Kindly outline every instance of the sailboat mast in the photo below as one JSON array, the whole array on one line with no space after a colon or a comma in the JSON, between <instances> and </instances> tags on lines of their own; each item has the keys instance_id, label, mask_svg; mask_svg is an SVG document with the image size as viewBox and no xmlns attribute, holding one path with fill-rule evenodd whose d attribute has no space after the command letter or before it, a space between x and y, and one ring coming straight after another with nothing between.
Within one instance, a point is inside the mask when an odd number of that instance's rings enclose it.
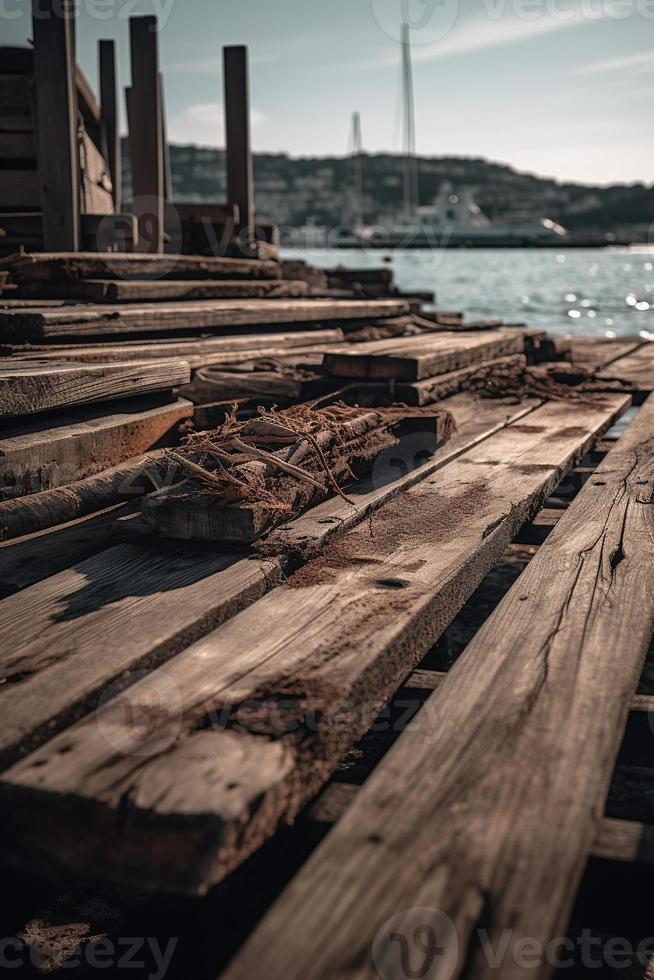
<instances>
[{"instance_id":1,"label":"sailboat mast","mask_svg":"<svg viewBox=\"0 0 654 980\"><path fill-rule=\"evenodd\" d=\"M354 200L353 215L355 228L363 222L363 196L364 190L363 177L362 135L360 114L356 110L352 115L349 148L352 158L354 173Z\"/></svg>"},{"instance_id":2,"label":"sailboat mast","mask_svg":"<svg viewBox=\"0 0 654 980\"><path fill-rule=\"evenodd\" d=\"M415 139L415 124L414 101L409 28L408 23L403 23L401 30L403 119L404 185L404 209L407 214L413 213L418 205L418 180Z\"/></svg>"}]
</instances>

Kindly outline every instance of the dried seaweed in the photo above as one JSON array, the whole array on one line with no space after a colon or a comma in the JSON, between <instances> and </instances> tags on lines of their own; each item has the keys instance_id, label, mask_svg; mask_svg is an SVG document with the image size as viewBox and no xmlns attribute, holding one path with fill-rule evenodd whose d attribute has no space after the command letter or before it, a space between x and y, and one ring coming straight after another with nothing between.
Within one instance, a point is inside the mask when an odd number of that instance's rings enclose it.
<instances>
[{"instance_id":1,"label":"dried seaweed","mask_svg":"<svg viewBox=\"0 0 654 980\"><path fill-rule=\"evenodd\" d=\"M549 363L522 367L511 365L490 365L473 374L468 380L466 386L486 398L511 398L518 402L525 398L534 397L561 401L595 401L608 391L624 389L618 380L599 379L592 369L565 363Z\"/></svg>"}]
</instances>

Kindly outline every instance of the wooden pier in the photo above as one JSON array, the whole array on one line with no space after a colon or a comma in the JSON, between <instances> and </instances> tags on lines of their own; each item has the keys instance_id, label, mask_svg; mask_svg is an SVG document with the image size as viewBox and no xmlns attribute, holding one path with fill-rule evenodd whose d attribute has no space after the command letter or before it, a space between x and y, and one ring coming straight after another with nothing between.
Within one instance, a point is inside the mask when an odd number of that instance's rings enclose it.
<instances>
[{"instance_id":1,"label":"wooden pier","mask_svg":"<svg viewBox=\"0 0 654 980\"><path fill-rule=\"evenodd\" d=\"M66 15L35 30L35 52L12 57L11 84L0 85L0 123L19 118L35 140L34 161L13 188L31 186L31 209L0 214L15 250L0 260L0 710L0 850L18 955L35 955L50 973L127 935L176 938L170 976L315 980L343 978L543 978L554 975L560 943L576 945L586 928L638 945L652 930L635 897L654 863L650 710L654 709L654 396L654 345L640 338L559 338L499 320L475 322L396 288L390 270L323 270L281 259L274 243L257 236L250 164L246 52L225 49L229 202L180 206L185 239L197 242L198 226L227 229L224 255L172 252L165 225L170 200L156 36L150 18L137 18L130 31L134 67L128 101L135 208L122 212L117 144L115 52L101 42L101 103L75 69L73 21ZM93 148L107 196L95 211L79 208L87 173L68 141L48 176L42 106ZM47 47L60 75L45 104L41 76ZM90 234L97 216L108 218L109 241ZM629 976L653 976L646 955Z\"/></svg>"}]
</instances>

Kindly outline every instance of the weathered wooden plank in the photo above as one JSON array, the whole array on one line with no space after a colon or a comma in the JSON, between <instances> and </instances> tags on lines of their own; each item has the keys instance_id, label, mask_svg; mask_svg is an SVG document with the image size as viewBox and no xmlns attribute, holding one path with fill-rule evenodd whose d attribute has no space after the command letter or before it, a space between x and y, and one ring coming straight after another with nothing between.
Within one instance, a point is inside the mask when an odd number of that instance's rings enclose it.
<instances>
[{"instance_id":1,"label":"weathered wooden plank","mask_svg":"<svg viewBox=\"0 0 654 980\"><path fill-rule=\"evenodd\" d=\"M0 312L0 340L35 340L48 338L176 331L264 324L268 325L361 319L369 317L392 316L405 312L405 304L400 301L332 301L295 299L283 300L254 299L234 300L221 299L210 301L166 302L143 304L89 306L84 304L21 310L14 307ZM503 346L512 346L508 340L495 346L501 351Z\"/></svg>"},{"instance_id":2,"label":"weathered wooden plank","mask_svg":"<svg viewBox=\"0 0 654 980\"><path fill-rule=\"evenodd\" d=\"M0 739L0 760L6 760L28 744L40 741L51 731L92 707L102 687L120 677L129 683L129 673L149 668L166 659L264 593L280 579L279 567L273 561L252 561L182 545L167 547L162 542L156 550L135 545L121 544L1 601L0 620L13 642L0 653L0 672L6 681L0 688L0 702L3 706L3 724Z\"/></svg>"},{"instance_id":3,"label":"weathered wooden plank","mask_svg":"<svg viewBox=\"0 0 654 980\"><path fill-rule=\"evenodd\" d=\"M112 214L114 209L112 187L108 164L105 160L88 133L84 131L81 138L81 185L83 208L84 214L105 216Z\"/></svg>"},{"instance_id":4,"label":"weathered wooden plank","mask_svg":"<svg viewBox=\"0 0 654 980\"><path fill-rule=\"evenodd\" d=\"M162 403L160 398L136 399L112 405L103 410L97 407L82 409L42 421L35 432L33 423L13 427L0 437L0 501L57 487L85 478L156 447L175 444L178 440L180 422L192 417L192 404L184 399Z\"/></svg>"},{"instance_id":5,"label":"weathered wooden plank","mask_svg":"<svg viewBox=\"0 0 654 980\"><path fill-rule=\"evenodd\" d=\"M250 975L265 949L266 975L310 978L352 975L374 977L371 943L387 964L394 954L388 932L409 926L399 910L422 906L439 910L431 925L448 923L440 938L448 976L515 978L550 976L544 945L564 931L576 889L597 833L603 803L628 712L654 626L654 600L647 572L654 558L652 500L654 473L652 438L654 401L650 401L573 503L570 510L425 705L364 786L352 807L303 869L225 975L229 980ZM511 936L501 962L490 965L477 930L484 928L485 948L501 949L500 936ZM529 971L514 954L524 937L530 937ZM310 948L297 938L312 936Z\"/></svg>"},{"instance_id":6,"label":"weathered wooden plank","mask_svg":"<svg viewBox=\"0 0 654 980\"><path fill-rule=\"evenodd\" d=\"M14 357L0 361L0 417L24 415L59 407L111 400L172 388L190 381L190 370L187 363L179 359L143 361L101 364L83 364L63 362L41 363L37 361L22 362Z\"/></svg>"},{"instance_id":7,"label":"weathered wooden plank","mask_svg":"<svg viewBox=\"0 0 654 980\"><path fill-rule=\"evenodd\" d=\"M327 372L339 377L358 377L374 379L391 378L407 381L415 381L462 368L474 363L505 355L522 353L524 349L524 337L518 332L492 332L479 334L445 333L377 341L359 345L350 352L328 352L325 357L325 368Z\"/></svg>"},{"instance_id":8,"label":"weathered wooden plank","mask_svg":"<svg viewBox=\"0 0 654 980\"><path fill-rule=\"evenodd\" d=\"M31 128L31 65L26 73L0 74L0 116L11 120L23 118L28 120Z\"/></svg>"},{"instance_id":9,"label":"weathered wooden plank","mask_svg":"<svg viewBox=\"0 0 654 980\"><path fill-rule=\"evenodd\" d=\"M0 207L18 206L25 207L41 207L41 193L36 169L9 169L1 168L0 173Z\"/></svg>"},{"instance_id":10,"label":"weathered wooden plank","mask_svg":"<svg viewBox=\"0 0 654 980\"><path fill-rule=\"evenodd\" d=\"M599 821L593 842L592 849L593 856L616 861L645 864L654 864L654 826L646 824L633 820L624 820L612 818L605 818Z\"/></svg>"},{"instance_id":11,"label":"weathered wooden plank","mask_svg":"<svg viewBox=\"0 0 654 980\"><path fill-rule=\"evenodd\" d=\"M131 504L118 504L89 516L85 516L61 526L40 531L9 542L0 542L0 597L4 598L73 566L116 543L114 528L115 523L121 516L129 514L132 509Z\"/></svg>"},{"instance_id":12,"label":"weathered wooden plank","mask_svg":"<svg viewBox=\"0 0 654 980\"><path fill-rule=\"evenodd\" d=\"M33 132L4 132L0 129L0 159L5 160L15 159L30 160L34 160L36 152Z\"/></svg>"},{"instance_id":13,"label":"weathered wooden plank","mask_svg":"<svg viewBox=\"0 0 654 980\"><path fill-rule=\"evenodd\" d=\"M0 541L5 541L71 521L125 500L134 501L141 495L157 486L158 464L163 458L164 450L155 450L111 467L94 476L53 489L31 494L21 498L0 501Z\"/></svg>"},{"instance_id":14,"label":"weathered wooden plank","mask_svg":"<svg viewBox=\"0 0 654 980\"><path fill-rule=\"evenodd\" d=\"M599 378L618 378L627 384L627 388L635 392L650 392L654 390L654 343L645 342L636 350L629 354L611 362L600 374Z\"/></svg>"},{"instance_id":15,"label":"weathered wooden plank","mask_svg":"<svg viewBox=\"0 0 654 980\"><path fill-rule=\"evenodd\" d=\"M20 345L8 346L6 352L19 355L22 360L64 360L84 363L181 358L194 368L216 364L237 363L245 359L278 356L283 356L287 350L299 354L319 352L326 344L336 344L344 340L341 328L317 329L307 331L297 330L287 332L251 333L246 332L196 340L123 341L117 344L103 343L85 343L81 345L58 344L54 346L38 345L34 346Z\"/></svg>"},{"instance_id":16,"label":"weathered wooden plank","mask_svg":"<svg viewBox=\"0 0 654 980\"><path fill-rule=\"evenodd\" d=\"M11 814L14 853L24 848L70 866L93 866L94 872L135 879L169 889L203 889L224 875L272 833L279 820L291 818L328 776L345 749L366 730L388 697L435 640L545 494L627 402L615 396L602 405L576 411L572 427L569 405L551 404L535 410L528 423L508 427L376 513L371 525L350 531L287 582L107 704L100 719L94 715L62 733L4 774L0 795L3 813ZM284 975L337 975L316 972L350 935L346 922L336 938L306 953L312 963L290 963L290 936ZM387 860L383 893L358 870L357 881L378 910L388 908L387 892L402 879ZM295 914L298 922L328 889L331 877L342 869L338 861L323 873L321 885ZM277 969L280 945L267 935L266 969ZM434 842L429 822L411 829L417 835ZM321 915L332 917L343 906L334 898ZM410 782L412 792L426 785L423 773ZM426 761L452 758L451 741L446 750ZM127 818L116 835L117 807ZM349 841L358 842L362 835L350 827ZM470 739L470 727L456 731L459 738ZM412 862L407 873L414 882L418 865ZM251 952L244 975L254 975ZM32 729L39 713L31 710Z\"/></svg>"},{"instance_id":17,"label":"weathered wooden plank","mask_svg":"<svg viewBox=\"0 0 654 980\"><path fill-rule=\"evenodd\" d=\"M571 348L570 354L572 362L596 369L603 367L624 356L636 350L645 343L642 338L635 336L620 338L584 337L586 336L570 338Z\"/></svg>"},{"instance_id":18,"label":"weathered wooden plank","mask_svg":"<svg viewBox=\"0 0 654 980\"><path fill-rule=\"evenodd\" d=\"M158 280L154 281L140 280L86 280L29 280L21 284L21 295L26 297L67 298L106 303L176 300L255 298L296 298L308 295L308 285L301 281L265 279L239 280Z\"/></svg>"},{"instance_id":19,"label":"weathered wooden plank","mask_svg":"<svg viewBox=\"0 0 654 980\"><path fill-rule=\"evenodd\" d=\"M524 354L515 354L474 363L466 367L414 382L398 382L391 378L388 382L374 381L361 381L352 386L351 397L360 405L381 405L397 401L410 405L425 406L464 389L474 379L480 380L498 370L514 369L519 370L525 367L526 361Z\"/></svg>"},{"instance_id":20,"label":"weathered wooden plank","mask_svg":"<svg viewBox=\"0 0 654 980\"><path fill-rule=\"evenodd\" d=\"M77 88L74 76L75 56L74 22L75 12L73 4L68 0L61 2L32 0L32 31L34 47L34 97L40 201L43 217L43 236L45 248L56 251L66 250L75 251L79 246L79 160L77 140ZM16 196L13 203L33 203Z\"/></svg>"},{"instance_id":21,"label":"weathered wooden plank","mask_svg":"<svg viewBox=\"0 0 654 980\"><path fill-rule=\"evenodd\" d=\"M206 257L170 254L162 256L137 253L105 253L87 252L65 253L50 252L9 256L0 263L0 268L10 267L14 279L21 282L30 279L88 279L107 278L113 280L120 278L129 279L223 279L234 280L242 278L280 279L280 266L279 262L214 256Z\"/></svg>"}]
</instances>

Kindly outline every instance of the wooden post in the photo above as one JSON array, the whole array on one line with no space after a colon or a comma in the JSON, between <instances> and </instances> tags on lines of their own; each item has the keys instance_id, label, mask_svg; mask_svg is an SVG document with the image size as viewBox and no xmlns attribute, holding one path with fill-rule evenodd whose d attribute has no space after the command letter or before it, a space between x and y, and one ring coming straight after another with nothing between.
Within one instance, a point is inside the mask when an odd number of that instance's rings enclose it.
<instances>
[{"instance_id":1,"label":"wooden post","mask_svg":"<svg viewBox=\"0 0 654 980\"><path fill-rule=\"evenodd\" d=\"M120 141L118 129L117 112L117 97L115 51L114 40L100 40L98 49L99 63L99 77L101 112L105 130L107 158L112 184L115 213L120 213L122 192Z\"/></svg>"},{"instance_id":2,"label":"wooden post","mask_svg":"<svg viewBox=\"0 0 654 980\"><path fill-rule=\"evenodd\" d=\"M139 220L139 235L138 250L155 253L163 251L164 178L163 157L163 142L161 126L161 105L159 96L157 19L153 16L130 17L130 40L132 85L128 96L129 143L132 178L133 212Z\"/></svg>"},{"instance_id":3,"label":"wooden post","mask_svg":"<svg viewBox=\"0 0 654 980\"><path fill-rule=\"evenodd\" d=\"M44 248L48 251L76 251L79 247L80 182L77 131L77 92L75 80L74 7L72 0L33 0L32 13L34 52L34 92L38 169L42 207Z\"/></svg>"},{"instance_id":4,"label":"wooden post","mask_svg":"<svg viewBox=\"0 0 654 980\"><path fill-rule=\"evenodd\" d=\"M228 203L239 205L241 228L254 229L253 172L250 139L247 46L226 46L224 50L224 91L227 188Z\"/></svg>"}]
</instances>

